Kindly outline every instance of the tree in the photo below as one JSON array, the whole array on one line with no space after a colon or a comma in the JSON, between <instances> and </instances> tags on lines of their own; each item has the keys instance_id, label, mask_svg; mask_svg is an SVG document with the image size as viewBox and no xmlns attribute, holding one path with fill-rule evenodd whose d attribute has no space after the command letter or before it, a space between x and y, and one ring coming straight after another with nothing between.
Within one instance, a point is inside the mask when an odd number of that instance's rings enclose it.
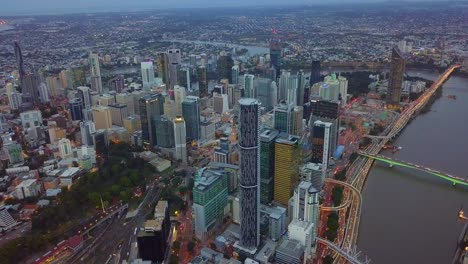
<instances>
[{"instance_id":1,"label":"tree","mask_svg":"<svg viewBox=\"0 0 468 264\"><path fill-rule=\"evenodd\" d=\"M119 194L120 192L120 186L116 184L114 184L113 186L112 184L111 191L111 192L114 196Z\"/></svg>"},{"instance_id":2,"label":"tree","mask_svg":"<svg viewBox=\"0 0 468 264\"><path fill-rule=\"evenodd\" d=\"M337 186L333 188L332 193L332 199L333 203L335 206L339 206L341 204L343 197L343 187L341 186Z\"/></svg>"},{"instance_id":3,"label":"tree","mask_svg":"<svg viewBox=\"0 0 468 264\"><path fill-rule=\"evenodd\" d=\"M120 178L120 184L125 187L127 187L127 188L132 186L131 182L127 176L123 176L121 177Z\"/></svg>"},{"instance_id":4,"label":"tree","mask_svg":"<svg viewBox=\"0 0 468 264\"><path fill-rule=\"evenodd\" d=\"M91 204L95 207L99 207L101 204L100 198L101 199L99 194L95 192L93 192L88 194L88 198Z\"/></svg>"}]
</instances>

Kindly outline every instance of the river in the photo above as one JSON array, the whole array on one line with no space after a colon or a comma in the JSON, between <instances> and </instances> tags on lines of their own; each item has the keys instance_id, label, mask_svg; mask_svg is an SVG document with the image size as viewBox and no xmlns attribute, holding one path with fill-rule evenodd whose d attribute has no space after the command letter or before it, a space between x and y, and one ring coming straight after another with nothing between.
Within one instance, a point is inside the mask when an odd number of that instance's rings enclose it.
<instances>
[{"instance_id":1,"label":"river","mask_svg":"<svg viewBox=\"0 0 468 264\"><path fill-rule=\"evenodd\" d=\"M458 237L463 226L456 218L462 202L468 210L468 188L454 187L450 183L425 173L398 167L390 168L385 164L376 161L371 171L363 191L363 201L358 244L358 248L371 259L371 263L380 264L412 264L416 263L433 264L451 264ZM443 86L443 96L434 103L430 111L415 118L405 129L395 143L404 148L396 154L384 153L395 158L422 165L468 179L467 167L468 155L468 117L468 78L453 76ZM433 79L437 78L436 73L425 71L408 71L410 75ZM450 99L446 95L456 95L456 100Z\"/></svg>"}]
</instances>

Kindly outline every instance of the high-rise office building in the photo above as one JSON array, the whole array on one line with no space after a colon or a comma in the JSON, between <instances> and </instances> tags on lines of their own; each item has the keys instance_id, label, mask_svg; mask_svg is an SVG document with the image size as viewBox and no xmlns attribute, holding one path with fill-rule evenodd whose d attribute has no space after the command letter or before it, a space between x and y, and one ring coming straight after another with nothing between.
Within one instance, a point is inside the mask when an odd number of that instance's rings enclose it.
<instances>
[{"instance_id":1,"label":"high-rise office building","mask_svg":"<svg viewBox=\"0 0 468 264\"><path fill-rule=\"evenodd\" d=\"M81 86L77 88L78 93L78 97L81 98L82 101L85 109L90 109L92 105L91 97L89 88L85 86Z\"/></svg>"},{"instance_id":2,"label":"high-rise office building","mask_svg":"<svg viewBox=\"0 0 468 264\"><path fill-rule=\"evenodd\" d=\"M332 123L330 130L330 150L329 152L331 156L337 148L338 141L340 122L339 116L340 112L340 106L339 102L335 101L317 100L311 100L310 103L311 110L311 114L308 125L311 129L315 121L319 120L325 122Z\"/></svg>"},{"instance_id":3,"label":"high-rise office building","mask_svg":"<svg viewBox=\"0 0 468 264\"><path fill-rule=\"evenodd\" d=\"M256 93L254 83L254 79L255 79L254 75L248 74L246 74L239 77L239 83L241 86L243 90L243 98L256 98Z\"/></svg>"},{"instance_id":4,"label":"high-rise office building","mask_svg":"<svg viewBox=\"0 0 468 264\"><path fill-rule=\"evenodd\" d=\"M185 99L186 95L186 91L185 87L179 86L180 85L175 85L173 90L174 94L175 110L176 115L182 115L182 103Z\"/></svg>"},{"instance_id":5,"label":"high-rise office building","mask_svg":"<svg viewBox=\"0 0 468 264\"><path fill-rule=\"evenodd\" d=\"M256 98L261 102L262 107L265 107L266 110L269 111L273 108L274 104L272 103L274 102L273 95L274 95L273 88L274 90L273 84L271 79L265 78L256 78L254 81L255 91L256 89L257 94Z\"/></svg>"},{"instance_id":6,"label":"high-rise office building","mask_svg":"<svg viewBox=\"0 0 468 264\"><path fill-rule=\"evenodd\" d=\"M197 65L197 55L193 54L190 54L189 57L189 64L191 68L195 68Z\"/></svg>"},{"instance_id":7,"label":"high-rise office building","mask_svg":"<svg viewBox=\"0 0 468 264\"><path fill-rule=\"evenodd\" d=\"M288 227L289 238L297 240L305 247L304 258L308 258L311 254L311 246L315 244L316 232L319 214L319 191L312 186L311 182L301 181L295 190L292 202L293 209L292 216L292 221Z\"/></svg>"},{"instance_id":8,"label":"high-rise office building","mask_svg":"<svg viewBox=\"0 0 468 264\"><path fill-rule=\"evenodd\" d=\"M260 242L260 212L259 208L260 200L260 160L259 145L260 141L259 134L260 125L259 120L260 114L259 103L257 100L249 98L240 99L240 138L239 142L240 150L240 165L241 173L239 185L240 187L240 213L241 223L240 246L247 248L257 248Z\"/></svg>"},{"instance_id":9,"label":"high-rise office building","mask_svg":"<svg viewBox=\"0 0 468 264\"><path fill-rule=\"evenodd\" d=\"M226 94L222 94L214 93L213 98L213 109L215 113L222 114L228 111L229 109L228 95Z\"/></svg>"},{"instance_id":10,"label":"high-rise office building","mask_svg":"<svg viewBox=\"0 0 468 264\"><path fill-rule=\"evenodd\" d=\"M35 105L39 104L39 81L38 77L34 74L27 74L23 76L22 85L22 106L26 109L28 109Z\"/></svg>"},{"instance_id":11,"label":"high-rise office building","mask_svg":"<svg viewBox=\"0 0 468 264\"><path fill-rule=\"evenodd\" d=\"M394 106L399 105L401 97L401 92L403 80L405 69L405 60L400 50L396 46L392 50L390 70L390 77L389 75L387 94L386 98L387 104Z\"/></svg>"},{"instance_id":12,"label":"high-rise office building","mask_svg":"<svg viewBox=\"0 0 468 264\"><path fill-rule=\"evenodd\" d=\"M111 111L109 107L105 106L96 106L92 108L92 114L94 123L97 130L102 129L110 129L112 126L112 120Z\"/></svg>"},{"instance_id":13,"label":"high-rise office building","mask_svg":"<svg viewBox=\"0 0 468 264\"><path fill-rule=\"evenodd\" d=\"M116 104L111 104L107 106L110 108L112 119L112 124L115 125L119 126L123 126L123 120L130 115L129 114L128 108L126 104L114 103Z\"/></svg>"},{"instance_id":14,"label":"high-rise office building","mask_svg":"<svg viewBox=\"0 0 468 264\"><path fill-rule=\"evenodd\" d=\"M329 159L332 154L332 151L330 147L331 143L331 129L334 124L327 122L323 122L318 120L313 123L312 132L312 155L311 162L318 163L322 164L322 171L325 173L328 166Z\"/></svg>"},{"instance_id":15,"label":"high-rise office building","mask_svg":"<svg viewBox=\"0 0 468 264\"><path fill-rule=\"evenodd\" d=\"M338 101L340 97L340 83L335 73L332 74L327 76L325 76L324 81L320 89L320 97L324 100L329 100Z\"/></svg>"},{"instance_id":16,"label":"high-rise office building","mask_svg":"<svg viewBox=\"0 0 468 264\"><path fill-rule=\"evenodd\" d=\"M310 83L310 87L311 87L315 84L321 82L321 78L320 73L321 69L321 65L320 61L314 60L316 61L312 61L311 70Z\"/></svg>"},{"instance_id":17,"label":"high-rise office building","mask_svg":"<svg viewBox=\"0 0 468 264\"><path fill-rule=\"evenodd\" d=\"M169 81L169 60L167 54L168 53L162 52L157 54L157 61L156 59L158 76L160 78L162 78L163 82L169 87L168 83Z\"/></svg>"},{"instance_id":18,"label":"high-rise office building","mask_svg":"<svg viewBox=\"0 0 468 264\"><path fill-rule=\"evenodd\" d=\"M181 160L183 163L187 163L187 152L186 141L187 143L186 134L186 124L184 118L181 116L177 116L174 120L174 126L175 146L176 158L177 160Z\"/></svg>"},{"instance_id":19,"label":"high-rise office building","mask_svg":"<svg viewBox=\"0 0 468 264\"><path fill-rule=\"evenodd\" d=\"M135 114L135 110L134 101L132 95L127 93L118 93L115 95L116 103L119 104L123 104L127 105L127 109L128 113L129 116Z\"/></svg>"},{"instance_id":20,"label":"high-rise office building","mask_svg":"<svg viewBox=\"0 0 468 264\"><path fill-rule=\"evenodd\" d=\"M155 83L154 69L153 62L149 61L150 62L141 62L141 71L142 77L143 87L147 89L150 89Z\"/></svg>"},{"instance_id":21,"label":"high-rise office building","mask_svg":"<svg viewBox=\"0 0 468 264\"><path fill-rule=\"evenodd\" d=\"M218 78L221 79L228 79L230 84L231 82L232 84L232 68L234 65L234 63L230 54L229 53L221 52L217 62L217 66Z\"/></svg>"},{"instance_id":22,"label":"high-rise office building","mask_svg":"<svg viewBox=\"0 0 468 264\"><path fill-rule=\"evenodd\" d=\"M283 100L292 104L297 105L297 97L298 91L297 93L298 87L298 76L293 75L288 71L282 70L279 78L278 95L277 93L278 99L279 101Z\"/></svg>"},{"instance_id":23,"label":"high-rise office building","mask_svg":"<svg viewBox=\"0 0 468 264\"><path fill-rule=\"evenodd\" d=\"M61 138L58 143L60 156L63 159L69 158L73 156L71 142L70 140L66 138Z\"/></svg>"},{"instance_id":24,"label":"high-rise office building","mask_svg":"<svg viewBox=\"0 0 468 264\"><path fill-rule=\"evenodd\" d=\"M155 130L157 141L157 145L158 147L167 148L173 148L175 145L174 129L174 125L172 121L165 116L164 115L159 117L154 117L153 121L155 125Z\"/></svg>"},{"instance_id":25,"label":"high-rise office building","mask_svg":"<svg viewBox=\"0 0 468 264\"><path fill-rule=\"evenodd\" d=\"M292 239L284 239L279 245L276 249L275 258L275 263L280 264L301 264L303 263L304 247L299 241Z\"/></svg>"},{"instance_id":26,"label":"high-rise office building","mask_svg":"<svg viewBox=\"0 0 468 264\"><path fill-rule=\"evenodd\" d=\"M339 99L341 103L341 106L345 106L347 103L348 84L348 79L342 76L340 76L338 77L339 85Z\"/></svg>"},{"instance_id":27,"label":"high-rise office building","mask_svg":"<svg viewBox=\"0 0 468 264\"><path fill-rule=\"evenodd\" d=\"M231 79L231 83L234 84L238 84L239 80L239 76L240 70L238 65L234 65L233 67L232 65L231 71L231 75L232 75Z\"/></svg>"},{"instance_id":28,"label":"high-rise office building","mask_svg":"<svg viewBox=\"0 0 468 264\"><path fill-rule=\"evenodd\" d=\"M39 86L39 96L40 102L45 103L49 102L50 100L50 93L48 88L45 83L41 83Z\"/></svg>"},{"instance_id":29,"label":"high-rise office building","mask_svg":"<svg viewBox=\"0 0 468 264\"><path fill-rule=\"evenodd\" d=\"M288 202L292 195L293 190L298 180L299 161L300 157L298 156L299 152L298 150L299 138L283 134L278 137L275 142L274 183L274 200L278 203L287 206Z\"/></svg>"},{"instance_id":30,"label":"high-rise office building","mask_svg":"<svg viewBox=\"0 0 468 264\"><path fill-rule=\"evenodd\" d=\"M291 114L291 127L290 134L292 135L301 136L303 131L303 107L301 106L296 106L292 109Z\"/></svg>"},{"instance_id":31,"label":"high-rise office building","mask_svg":"<svg viewBox=\"0 0 468 264\"><path fill-rule=\"evenodd\" d=\"M139 109L141 121L142 137L144 144L148 147L152 147L156 145L157 141L156 135L153 122L154 118L160 116L164 114L164 110L163 106L164 102L164 97L160 94L155 94L149 95L140 98L139 103Z\"/></svg>"},{"instance_id":32,"label":"high-rise office building","mask_svg":"<svg viewBox=\"0 0 468 264\"><path fill-rule=\"evenodd\" d=\"M73 99L69 101L70 114L72 118L72 120L76 121L77 120L83 120L83 109L84 107L81 98L73 98Z\"/></svg>"},{"instance_id":33,"label":"high-rise office building","mask_svg":"<svg viewBox=\"0 0 468 264\"><path fill-rule=\"evenodd\" d=\"M206 66L202 66L198 67L197 73L199 85L199 97L202 98L208 96L208 87L207 70Z\"/></svg>"},{"instance_id":34,"label":"high-rise office building","mask_svg":"<svg viewBox=\"0 0 468 264\"><path fill-rule=\"evenodd\" d=\"M281 43L277 40L272 40L270 43L270 57L271 65L275 68L276 72L276 75L279 76L281 68L281 56L282 50Z\"/></svg>"},{"instance_id":35,"label":"high-rise office building","mask_svg":"<svg viewBox=\"0 0 468 264\"><path fill-rule=\"evenodd\" d=\"M283 132L289 134L291 133L292 127L293 122L292 111L295 108L291 105L286 103L287 102L282 101L282 102L274 107L274 128L280 132Z\"/></svg>"},{"instance_id":36,"label":"high-rise office building","mask_svg":"<svg viewBox=\"0 0 468 264\"><path fill-rule=\"evenodd\" d=\"M100 69L99 57L98 54L90 53L89 56L89 62L91 74L91 89L101 94L103 93L103 89L101 76Z\"/></svg>"},{"instance_id":37,"label":"high-rise office building","mask_svg":"<svg viewBox=\"0 0 468 264\"><path fill-rule=\"evenodd\" d=\"M96 131L95 127L94 122L90 121L83 121L81 122L80 123L81 143L82 145L91 146L95 143L93 143L93 138L92 136Z\"/></svg>"},{"instance_id":38,"label":"high-rise office building","mask_svg":"<svg viewBox=\"0 0 468 264\"><path fill-rule=\"evenodd\" d=\"M187 140L191 140L198 141L200 138L200 113L199 98L194 96L187 96L182 103L182 114L184 119L186 123L186 132Z\"/></svg>"},{"instance_id":39,"label":"high-rise office building","mask_svg":"<svg viewBox=\"0 0 468 264\"><path fill-rule=\"evenodd\" d=\"M144 225L144 229L138 229L137 236L137 241L139 257L144 260L153 261L151 262L159 263L163 262L168 244L169 237L171 225L170 221L169 212L169 207L167 201L159 201L155 208L154 219L147 220Z\"/></svg>"},{"instance_id":40,"label":"high-rise office building","mask_svg":"<svg viewBox=\"0 0 468 264\"><path fill-rule=\"evenodd\" d=\"M206 239L207 232L218 224L223 222L224 210L228 203L228 182L229 172L222 169L202 168L195 173L195 182L193 190L193 208L195 215L195 235L198 239L202 240Z\"/></svg>"},{"instance_id":41,"label":"high-rise office building","mask_svg":"<svg viewBox=\"0 0 468 264\"><path fill-rule=\"evenodd\" d=\"M180 66L181 60L181 53L180 49L168 49L167 54L169 62L169 83L168 87L173 88L178 82L178 71Z\"/></svg>"},{"instance_id":42,"label":"high-rise office building","mask_svg":"<svg viewBox=\"0 0 468 264\"><path fill-rule=\"evenodd\" d=\"M298 81L297 89L297 95L296 102L298 106L302 106L304 103L304 98L306 82L306 78L305 74L303 70L300 70L297 75L297 83Z\"/></svg>"},{"instance_id":43,"label":"high-rise office building","mask_svg":"<svg viewBox=\"0 0 468 264\"><path fill-rule=\"evenodd\" d=\"M269 204L273 200L274 196L274 180L275 144L275 140L279 133L275 130L264 130L260 135L260 200L262 204Z\"/></svg>"}]
</instances>

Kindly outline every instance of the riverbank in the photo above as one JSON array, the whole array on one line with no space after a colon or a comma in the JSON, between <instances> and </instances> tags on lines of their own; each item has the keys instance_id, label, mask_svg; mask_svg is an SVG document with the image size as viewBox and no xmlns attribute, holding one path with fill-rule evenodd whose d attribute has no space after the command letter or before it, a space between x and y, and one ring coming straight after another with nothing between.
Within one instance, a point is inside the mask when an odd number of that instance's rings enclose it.
<instances>
[{"instance_id":1,"label":"riverbank","mask_svg":"<svg viewBox=\"0 0 468 264\"><path fill-rule=\"evenodd\" d=\"M375 263L384 264L403 263L451 263L458 236L462 227L455 217L461 202L468 200L468 193L464 190L415 170L398 167L389 168L387 164L375 162L370 172L362 193L365 198L362 207L361 221L357 246ZM454 123L454 120L463 120L465 114L468 109L466 91L468 84L468 78L461 78L454 75L443 86L442 95L449 93L457 96L457 102L444 97L434 97L430 112L413 119L398 136L394 143L404 148L396 153L382 153L397 159L443 171L466 178L465 167L458 157L462 157L468 154L468 142L463 139L468 131L468 124L461 122ZM436 79L439 75L428 71L422 71L418 74L428 79Z\"/></svg>"}]
</instances>

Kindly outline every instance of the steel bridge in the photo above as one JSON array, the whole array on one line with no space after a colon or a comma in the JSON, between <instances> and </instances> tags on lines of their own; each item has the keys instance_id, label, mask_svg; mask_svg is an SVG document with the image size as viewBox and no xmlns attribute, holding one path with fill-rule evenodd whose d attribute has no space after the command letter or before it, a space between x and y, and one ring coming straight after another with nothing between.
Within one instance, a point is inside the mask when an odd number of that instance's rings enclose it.
<instances>
[{"instance_id":1,"label":"steel bridge","mask_svg":"<svg viewBox=\"0 0 468 264\"><path fill-rule=\"evenodd\" d=\"M359 151L358 154L372 159L381 161L393 165L413 169L425 172L443 179L452 182L453 185L459 184L464 186L468 186L468 180L455 176L451 175L447 173L432 169L424 166L411 163L391 158L379 155L374 155L363 151Z\"/></svg>"}]
</instances>

